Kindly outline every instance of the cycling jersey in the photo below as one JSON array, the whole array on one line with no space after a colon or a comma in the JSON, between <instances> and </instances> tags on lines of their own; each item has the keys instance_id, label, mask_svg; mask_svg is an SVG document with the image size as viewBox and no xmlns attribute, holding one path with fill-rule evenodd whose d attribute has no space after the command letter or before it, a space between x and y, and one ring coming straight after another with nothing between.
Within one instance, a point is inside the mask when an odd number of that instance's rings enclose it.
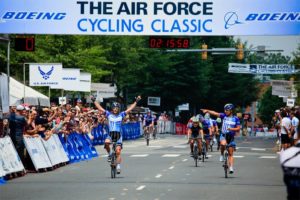
<instances>
[{"instance_id":1,"label":"cycling jersey","mask_svg":"<svg viewBox=\"0 0 300 200\"><path fill-rule=\"evenodd\" d=\"M145 115L144 117L146 127L147 126L151 125L154 119L153 118L151 115Z\"/></svg>"},{"instance_id":2,"label":"cycling jersey","mask_svg":"<svg viewBox=\"0 0 300 200\"><path fill-rule=\"evenodd\" d=\"M222 133L224 134L228 134L228 133L232 135L233 136L235 135L235 131L229 131L228 128L237 128L235 127L240 126L240 119L239 121L238 117L234 116L226 116L226 114L224 113L220 113L220 118L223 119L222 129Z\"/></svg>"},{"instance_id":3,"label":"cycling jersey","mask_svg":"<svg viewBox=\"0 0 300 200\"><path fill-rule=\"evenodd\" d=\"M199 131L200 129L201 131L201 127L199 126L195 127L193 126L190 128L192 132L191 137L194 138L198 138L200 136Z\"/></svg>"},{"instance_id":4,"label":"cycling jersey","mask_svg":"<svg viewBox=\"0 0 300 200\"><path fill-rule=\"evenodd\" d=\"M112 112L106 111L105 110L105 114L108 120L109 130L109 132L121 132L122 121L123 119L126 115L126 113L124 111L116 115L111 113Z\"/></svg>"},{"instance_id":5,"label":"cycling jersey","mask_svg":"<svg viewBox=\"0 0 300 200\"><path fill-rule=\"evenodd\" d=\"M209 129L211 126L210 120L209 119L205 119L202 121L202 125L203 131L205 135L209 135Z\"/></svg>"}]
</instances>

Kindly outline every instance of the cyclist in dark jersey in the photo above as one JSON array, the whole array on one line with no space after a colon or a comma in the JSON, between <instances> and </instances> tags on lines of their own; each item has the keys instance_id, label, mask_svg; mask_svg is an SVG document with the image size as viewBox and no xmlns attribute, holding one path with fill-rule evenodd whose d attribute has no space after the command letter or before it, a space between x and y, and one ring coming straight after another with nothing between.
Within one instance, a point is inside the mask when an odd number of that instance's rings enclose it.
<instances>
[{"instance_id":1,"label":"cyclist in dark jersey","mask_svg":"<svg viewBox=\"0 0 300 200\"><path fill-rule=\"evenodd\" d=\"M190 146L191 151L191 155L193 155L193 144L196 139L198 142L198 151L200 156L202 152L202 145L203 135L203 131L198 118L194 117L190 120L192 121L192 126L191 124L188 128L188 135Z\"/></svg>"}]
</instances>

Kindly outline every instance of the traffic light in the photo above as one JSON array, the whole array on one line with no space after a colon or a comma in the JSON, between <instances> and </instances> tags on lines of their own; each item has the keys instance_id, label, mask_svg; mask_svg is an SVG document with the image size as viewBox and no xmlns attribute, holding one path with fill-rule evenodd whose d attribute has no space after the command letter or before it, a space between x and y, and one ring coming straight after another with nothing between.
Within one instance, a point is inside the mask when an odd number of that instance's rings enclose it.
<instances>
[{"instance_id":1,"label":"traffic light","mask_svg":"<svg viewBox=\"0 0 300 200\"><path fill-rule=\"evenodd\" d=\"M237 51L236 56L238 60L243 60L244 58L243 44L239 43L237 46Z\"/></svg>"},{"instance_id":2,"label":"traffic light","mask_svg":"<svg viewBox=\"0 0 300 200\"><path fill-rule=\"evenodd\" d=\"M203 60L207 60L207 51L202 51L201 54L202 61ZM202 50L208 50L207 49L208 46L206 44L202 44Z\"/></svg>"}]
</instances>

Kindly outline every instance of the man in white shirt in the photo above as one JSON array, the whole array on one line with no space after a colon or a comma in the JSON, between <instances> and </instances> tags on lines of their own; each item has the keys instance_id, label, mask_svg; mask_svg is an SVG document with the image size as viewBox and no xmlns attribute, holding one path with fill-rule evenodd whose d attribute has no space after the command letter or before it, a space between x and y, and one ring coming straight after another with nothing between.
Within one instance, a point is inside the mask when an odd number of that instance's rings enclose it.
<instances>
[{"instance_id":1,"label":"man in white shirt","mask_svg":"<svg viewBox=\"0 0 300 200\"><path fill-rule=\"evenodd\" d=\"M286 184L287 190L287 199L290 200L299 200L300 198L300 145L299 134L297 139L296 137L296 145L290 148L285 151L282 151L280 155L280 160L283 171L284 177L284 183Z\"/></svg>"},{"instance_id":2,"label":"man in white shirt","mask_svg":"<svg viewBox=\"0 0 300 200\"><path fill-rule=\"evenodd\" d=\"M287 149L290 145L291 132L291 128L292 126L290 118L288 116L286 111L282 111L281 116L282 116L281 125L281 142L283 150Z\"/></svg>"},{"instance_id":3,"label":"man in white shirt","mask_svg":"<svg viewBox=\"0 0 300 200\"><path fill-rule=\"evenodd\" d=\"M295 116L295 112L291 112L291 116L292 122L291 120L292 125L291 134L292 132L292 137L291 141L292 139L291 145L294 145L294 142L296 145L296 141L298 137L298 133L299 119Z\"/></svg>"}]
</instances>

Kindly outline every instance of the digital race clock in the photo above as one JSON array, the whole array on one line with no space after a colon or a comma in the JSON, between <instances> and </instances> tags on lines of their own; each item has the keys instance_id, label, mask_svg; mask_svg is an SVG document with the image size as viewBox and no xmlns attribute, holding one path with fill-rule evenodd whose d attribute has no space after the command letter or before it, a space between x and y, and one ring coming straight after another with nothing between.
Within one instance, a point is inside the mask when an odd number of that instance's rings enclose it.
<instances>
[{"instance_id":1,"label":"digital race clock","mask_svg":"<svg viewBox=\"0 0 300 200\"><path fill-rule=\"evenodd\" d=\"M190 44L190 39L188 38L176 38L158 37L149 37L149 48L189 48Z\"/></svg>"}]
</instances>

